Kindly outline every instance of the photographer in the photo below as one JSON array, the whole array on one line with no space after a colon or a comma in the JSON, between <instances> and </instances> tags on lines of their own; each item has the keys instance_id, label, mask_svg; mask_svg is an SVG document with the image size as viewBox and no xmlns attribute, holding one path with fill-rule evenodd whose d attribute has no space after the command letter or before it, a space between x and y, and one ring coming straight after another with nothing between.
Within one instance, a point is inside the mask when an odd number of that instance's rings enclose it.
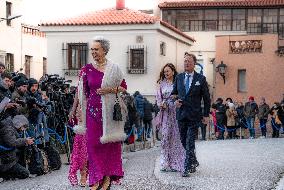
<instances>
[{"instance_id":1,"label":"photographer","mask_svg":"<svg viewBox=\"0 0 284 190\"><path fill-rule=\"evenodd\" d=\"M19 113L25 115L26 117L28 112L27 107L27 92L28 82L26 80L20 79L15 83L17 88L12 94L12 102L18 103L20 105L18 111Z\"/></svg>"},{"instance_id":2,"label":"photographer","mask_svg":"<svg viewBox=\"0 0 284 190\"><path fill-rule=\"evenodd\" d=\"M32 97L27 100L28 116L29 114L28 118L30 126L28 130L27 131L29 135L36 139L36 144L40 145L39 146L39 148L43 148L47 142L48 145L49 139L49 135L47 125L46 115L44 114L43 110L45 107L45 105L38 101L34 98Z\"/></svg>"},{"instance_id":3,"label":"photographer","mask_svg":"<svg viewBox=\"0 0 284 190\"><path fill-rule=\"evenodd\" d=\"M11 85L12 76L8 73L4 72L6 73L2 73L1 75L2 81L0 83L0 94L11 99L11 95L12 95L9 89Z\"/></svg>"},{"instance_id":4,"label":"photographer","mask_svg":"<svg viewBox=\"0 0 284 190\"><path fill-rule=\"evenodd\" d=\"M42 97L42 94L38 91L39 84L37 80L31 77L28 81L28 90L27 94L28 94L27 100L28 116L30 127L28 131L29 135L35 138L36 140L36 144L38 144L40 148L45 146L46 145L44 144L49 142L49 135L47 127L47 121L46 116L43 110L45 109L46 105Z\"/></svg>"},{"instance_id":5,"label":"photographer","mask_svg":"<svg viewBox=\"0 0 284 190\"><path fill-rule=\"evenodd\" d=\"M19 107L19 104L11 102L11 93L9 90L11 83L12 76L8 73L4 73L1 75L2 79L0 82L0 120L2 120L10 116L14 116L17 115L17 111L16 108Z\"/></svg>"},{"instance_id":6,"label":"photographer","mask_svg":"<svg viewBox=\"0 0 284 190\"><path fill-rule=\"evenodd\" d=\"M29 177L29 171L24 167L18 163L18 160L16 154L17 150L16 148L25 146L33 144L33 139L29 138L19 138L19 136L18 132L23 131L25 130L28 125L28 121L26 117L23 115L16 115L12 120L11 117L10 117L0 122L0 145L4 146L8 148L12 148L11 150L1 151L0 154L0 177L6 179L15 178L24 179Z\"/></svg>"},{"instance_id":7,"label":"photographer","mask_svg":"<svg viewBox=\"0 0 284 190\"><path fill-rule=\"evenodd\" d=\"M37 80L33 78L30 78L28 81L28 91L27 93L29 98L35 98L38 102L42 102L43 100L42 101L42 96L38 89L39 88L39 84Z\"/></svg>"},{"instance_id":8,"label":"photographer","mask_svg":"<svg viewBox=\"0 0 284 190\"><path fill-rule=\"evenodd\" d=\"M1 61L0 64L0 82L2 78L1 79L1 75L5 72L6 68L5 70L5 66Z\"/></svg>"}]
</instances>

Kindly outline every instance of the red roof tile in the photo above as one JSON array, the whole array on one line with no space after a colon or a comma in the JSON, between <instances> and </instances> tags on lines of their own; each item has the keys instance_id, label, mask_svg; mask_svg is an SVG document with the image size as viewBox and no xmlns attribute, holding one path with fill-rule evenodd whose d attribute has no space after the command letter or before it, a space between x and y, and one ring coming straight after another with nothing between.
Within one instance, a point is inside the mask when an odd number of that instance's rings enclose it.
<instances>
[{"instance_id":1,"label":"red roof tile","mask_svg":"<svg viewBox=\"0 0 284 190\"><path fill-rule=\"evenodd\" d=\"M62 19L54 21L45 22L41 23L41 26L67 26L90 25L116 25L139 24L154 24L159 21L162 25L168 28L178 34L194 42L195 40L178 29L171 25L161 20L157 17L138 11L128 9L118 10L114 8L112 9L106 9L99 11L89 13L76 17L72 18Z\"/></svg>"},{"instance_id":2,"label":"red roof tile","mask_svg":"<svg viewBox=\"0 0 284 190\"><path fill-rule=\"evenodd\" d=\"M99 11L88 13L77 17L64 19L53 21L41 23L41 26L57 26L88 25L103 25L124 24L152 24L159 20L159 18L150 15L142 12L133 10L125 9L121 10L117 10L115 8L111 9L106 9Z\"/></svg>"},{"instance_id":3,"label":"red roof tile","mask_svg":"<svg viewBox=\"0 0 284 190\"><path fill-rule=\"evenodd\" d=\"M271 7L284 6L284 0L160 0L160 2L159 6L161 9L166 8L182 8L201 7Z\"/></svg>"}]
</instances>

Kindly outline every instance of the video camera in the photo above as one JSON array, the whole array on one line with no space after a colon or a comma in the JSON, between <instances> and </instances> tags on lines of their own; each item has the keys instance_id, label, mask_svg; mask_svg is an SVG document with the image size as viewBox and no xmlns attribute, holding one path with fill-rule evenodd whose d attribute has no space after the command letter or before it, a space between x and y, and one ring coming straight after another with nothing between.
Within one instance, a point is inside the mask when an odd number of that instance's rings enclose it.
<instances>
[{"instance_id":1,"label":"video camera","mask_svg":"<svg viewBox=\"0 0 284 190\"><path fill-rule=\"evenodd\" d=\"M45 74L40 81L40 86L42 91L47 91L45 92L50 93L50 91L63 91L66 86L69 87L71 82L73 81L71 80L65 80L65 78L61 77L60 78L58 74L55 74L51 75Z\"/></svg>"}]
</instances>

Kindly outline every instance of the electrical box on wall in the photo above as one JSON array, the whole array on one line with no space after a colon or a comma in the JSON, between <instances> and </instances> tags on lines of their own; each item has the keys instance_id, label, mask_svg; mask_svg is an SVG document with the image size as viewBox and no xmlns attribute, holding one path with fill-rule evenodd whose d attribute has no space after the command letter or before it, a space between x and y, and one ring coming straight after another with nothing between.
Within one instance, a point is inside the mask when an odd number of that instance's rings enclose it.
<instances>
[{"instance_id":1,"label":"electrical box on wall","mask_svg":"<svg viewBox=\"0 0 284 190\"><path fill-rule=\"evenodd\" d=\"M136 35L136 43L143 43L143 36L142 35L138 35L137 37Z\"/></svg>"}]
</instances>

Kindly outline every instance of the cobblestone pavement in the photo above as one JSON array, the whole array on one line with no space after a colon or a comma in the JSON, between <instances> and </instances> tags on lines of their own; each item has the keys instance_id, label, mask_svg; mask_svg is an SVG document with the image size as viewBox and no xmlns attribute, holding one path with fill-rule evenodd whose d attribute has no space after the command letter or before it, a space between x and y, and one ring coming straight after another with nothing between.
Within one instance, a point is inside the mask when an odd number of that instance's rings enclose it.
<instances>
[{"instance_id":1,"label":"cobblestone pavement","mask_svg":"<svg viewBox=\"0 0 284 190\"><path fill-rule=\"evenodd\" d=\"M111 190L152 190L156 189L163 190L168 190L181 189L174 185L163 185L156 179L154 175L155 161L158 156L160 152L159 147L155 147L150 149L141 151L126 153L123 155L124 159L125 176L123 180L121 185L112 186ZM85 188L74 187L70 186L67 179L68 169L68 165L63 165L59 171L54 171L51 173L46 175L28 179L22 180L10 181L6 181L0 184L0 190L77 190Z\"/></svg>"},{"instance_id":2,"label":"cobblestone pavement","mask_svg":"<svg viewBox=\"0 0 284 190\"><path fill-rule=\"evenodd\" d=\"M197 143L197 157L200 163L196 173L191 174L189 178L182 178L178 173L161 173L159 170L159 164L156 164L155 175L158 180L165 184L178 185L182 185L186 187L186 189L201 190L267 190L274 189L279 181L281 176L284 174L284 138L274 139L269 138L265 139L252 139L236 140L214 141L203 141ZM278 183L280 185L275 189L280 190L284 190L284 181L281 180L282 183Z\"/></svg>"},{"instance_id":3,"label":"cobblestone pavement","mask_svg":"<svg viewBox=\"0 0 284 190\"><path fill-rule=\"evenodd\" d=\"M222 190L226 189L235 190L259 190L274 189L280 177L284 172L284 138L280 139L265 139L243 140L210 141L202 142L197 142L197 154L200 164L196 173L187 178L182 178L179 173L161 173L159 170L159 162L158 158L160 153L160 147L155 147L147 150L125 153L123 154L124 162L125 176L121 185L113 186L111 190L216 190ZM0 183L0 190L75 190L84 188L74 187L70 186L67 179L68 170L68 166L63 165L62 169L43 176L31 178L25 180L7 181ZM276 189L284 190L284 183Z\"/></svg>"}]
</instances>

